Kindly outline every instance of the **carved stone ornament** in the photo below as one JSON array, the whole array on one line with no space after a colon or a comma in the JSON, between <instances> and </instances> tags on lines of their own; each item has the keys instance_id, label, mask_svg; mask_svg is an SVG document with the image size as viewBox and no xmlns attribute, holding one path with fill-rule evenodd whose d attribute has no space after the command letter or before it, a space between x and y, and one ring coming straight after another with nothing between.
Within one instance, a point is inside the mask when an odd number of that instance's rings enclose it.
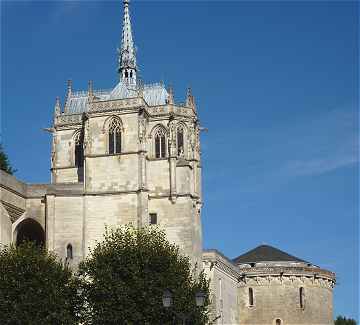
<instances>
[{"instance_id":1,"label":"carved stone ornament","mask_svg":"<svg viewBox=\"0 0 360 325\"><path fill-rule=\"evenodd\" d=\"M56 149L55 147L56 143L55 136L54 134L52 139L51 156L51 168L54 168L55 164L56 154Z\"/></svg>"},{"instance_id":2,"label":"carved stone ornament","mask_svg":"<svg viewBox=\"0 0 360 325\"><path fill-rule=\"evenodd\" d=\"M142 117L140 119L139 117L138 130L138 135L140 143L144 143L146 138L146 119Z\"/></svg>"},{"instance_id":3,"label":"carved stone ornament","mask_svg":"<svg viewBox=\"0 0 360 325\"><path fill-rule=\"evenodd\" d=\"M169 145L171 145L171 147L176 147L176 122L175 120L171 120L168 124L168 128L169 132L168 136L169 140Z\"/></svg>"},{"instance_id":4,"label":"carved stone ornament","mask_svg":"<svg viewBox=\"0 0 360 325\"><path fill-rule=\"evenodd\" d=\"M92 145L91 141L90 130L90 123L88 119L85 123L85 128L84 145L84 150L85 154L89 154L91 150L91 145Z\"/></svg>"},{"instance_id":5,"label":"carved stone ornament","mask_svg":"<svg viewBox=\"0 0 360 325\"><path fill-rule=\"evenodd\" d=\"M196 139L195 146L196 146L195 148L198 154L199 152L199 155L201 151L200 144L200 131L199 127L196 127Z\"/></svg>"}]
</instances>

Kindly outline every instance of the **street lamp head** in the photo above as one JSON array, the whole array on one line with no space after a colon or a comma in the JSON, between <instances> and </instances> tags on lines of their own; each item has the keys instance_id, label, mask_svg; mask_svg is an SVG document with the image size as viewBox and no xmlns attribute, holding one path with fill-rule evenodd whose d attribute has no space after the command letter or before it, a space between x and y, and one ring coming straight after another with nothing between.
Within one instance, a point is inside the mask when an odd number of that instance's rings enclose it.
<instances>
[{"instance_id":1,"label":"street lamp head","mask_svg":"<svg viewBox=\"0 0 360 325\"><path fill-rule=\"evenodd\" d=\"M205 302L206 295L201 291L198 291L195 295L196 305L199 307L203 306Z\"/></svg>"},{"instance_id":2,"label":"street lamp head","mask_svg":"<svg viewBox=\"0 0 360 325\"><path fill-rule=\"evenodd\" d=\"M163 304L163 305L165 308L169 308L173 303L173 296L172 292L168 289L166 289L163 294L162 300Z\"/></svg>"}]
</instances>

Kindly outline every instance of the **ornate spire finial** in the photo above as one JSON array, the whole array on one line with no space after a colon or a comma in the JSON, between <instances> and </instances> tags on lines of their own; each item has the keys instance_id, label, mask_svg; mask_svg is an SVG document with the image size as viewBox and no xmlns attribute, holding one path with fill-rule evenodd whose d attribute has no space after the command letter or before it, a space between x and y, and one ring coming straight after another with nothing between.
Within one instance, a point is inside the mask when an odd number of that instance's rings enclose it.
<instances>
[{"instance_id":1,"label":"ornate spire finial","mask_svg":"<svg viewBox=\"0 0 360 325\"><path fill-rule=\"evenodd\" d=\"M171 85L168 90L168 96L167 103L170 104L174 104L174 98L173 89Z\"/></svg>"},{"instance_id":2,"label":"ornate spire finial","mask_svg":"<svg viewBox=\"0 0 360 325\"><path fill-rule=\"evenodd\" d=\"M194 95L193 97L192 92L190 86L187 90L186 102L186 106L191 108L196 109L195 104Z\"/></svg>"},{"instance_id":3,"label":"ornate spire finial","mask_svg":"<svg viewBox=\"0 0 360 325\"><path fill-rule=\"evenodd\" d=\"M93 92L93 82L94 81L90 80L88 82L88 96L91 100L92 99L94 95Z\"/></svg>"},{"instance_id":4,"label":"ornate spire finial","mask_svg":"<svg viewBox=\"0 0 360 325\"><path fill-rule=\"evenodd\" d=\"M186 104L187 107L191 107L192 105L192 94L191 89L189 86L187 89Z\"/></svg>"},{"instance_id":5,"label":"ornate spire finial","mask_svg":"<svg viewBox=\"0 0 360 325\"><path fill-rule=\"evenodd\" d=\"M56 101L54 110L55 116L57 116L61 114L61 109L60 98L58 97L56 97Z\"/></svg>"},{"instance_id":6,"label":"ornate spire finial","mask_svg":"<svg viewBox=\"0 0 360 325\"><path fill-rule=\"evenodd\" d=\"M70 98L72 91L72 81L70 78L67 82L67 94Z\"/></svg>"},{"instance_id":7,"label":"ornate spire finial","mask_svg":"<svg viewBox=\"0 0 360 325\"><path fill-rule=\"evenodd\" d=\"M131 24L129 10L129 0L123 0L124 8L124 12L123 25L121 47L119 50L118 69L120 80L127 84L132 85L136 85L136 77L137 69L135 48L133 40Z\"/></svg>"}]
</instances>

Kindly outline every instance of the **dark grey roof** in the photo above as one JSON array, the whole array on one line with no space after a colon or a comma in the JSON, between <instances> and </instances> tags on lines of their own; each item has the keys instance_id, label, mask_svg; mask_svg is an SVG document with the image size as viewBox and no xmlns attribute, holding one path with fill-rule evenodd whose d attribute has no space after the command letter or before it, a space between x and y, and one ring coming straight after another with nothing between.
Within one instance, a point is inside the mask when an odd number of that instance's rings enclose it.
<instances>
[{"instance_id":1,"label":"dark grey roof","mask_svg":"<svg viewBox=\"0 0 360 325\"><path fill-rule=\"evenodd\" d=\"M236 264L246 264L262 262L298 262L310 264L310 263L289 254L271 246L265 245L261 245L249 251L244 254L237 257L232 260Z\"/></svg>"}]
</instances>

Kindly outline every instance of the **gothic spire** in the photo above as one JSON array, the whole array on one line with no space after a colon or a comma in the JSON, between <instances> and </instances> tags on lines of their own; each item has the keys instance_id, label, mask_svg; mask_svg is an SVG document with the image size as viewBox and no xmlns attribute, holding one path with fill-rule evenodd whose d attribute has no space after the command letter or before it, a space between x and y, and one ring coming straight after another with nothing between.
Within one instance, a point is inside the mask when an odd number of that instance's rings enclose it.
<instances>
[{"instance_id":1,"label":"gothic spire","mask_svg":"<svg viewBox=\"0 0 360 325\"><path fill-rule=\"evenodd\" d=\"M136 75L137 69L135 48L133 40L131 24L129 10L129 4L130 0L123 0L124 8L123 26L121 47L119 51L118 65L118 69L120 80L127 84L136 85Z\"/></svg>"}]
</instances>

